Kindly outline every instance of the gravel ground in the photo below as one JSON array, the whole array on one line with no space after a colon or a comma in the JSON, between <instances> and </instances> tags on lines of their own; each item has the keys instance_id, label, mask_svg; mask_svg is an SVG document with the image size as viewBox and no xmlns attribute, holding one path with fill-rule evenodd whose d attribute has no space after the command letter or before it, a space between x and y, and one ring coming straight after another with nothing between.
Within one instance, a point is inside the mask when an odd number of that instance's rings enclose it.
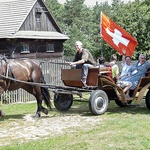
<instances>
[{"instance_id":1,"label":"gravel ground","mask_svg":"<svg viewBox=\"0 0 150 150\"><path fill-rule=\"evenodd\" d=\"M33 114L29 114L25 115L22 119L12 119L6 120L4 124L0 122L0 129L1 127L0 136L0 146L10 144L15 141L16 142L18 141L19 143L24 142L28 142L26 141L41 139L55 136L59 134L62 134L67 133L68 129L70 133L71 132L75 132L76 130L76 128L81 128L85 129L92 128L95 124L99 124L103 121L102 120L100 116L85 116L77 113L75 114L64 114L43 116L42 117L38 119L34 118Z\"/></svg>"}]
</instances>

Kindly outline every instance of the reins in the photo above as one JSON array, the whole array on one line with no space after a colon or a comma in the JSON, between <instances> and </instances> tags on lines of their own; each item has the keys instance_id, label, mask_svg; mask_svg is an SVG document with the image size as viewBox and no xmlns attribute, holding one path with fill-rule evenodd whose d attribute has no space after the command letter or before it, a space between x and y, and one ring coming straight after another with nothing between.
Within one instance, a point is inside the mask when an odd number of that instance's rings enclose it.
<instances>
[{"instance_id":1,"label":"reins","mask_svg":"<svg viewBox=\"0 0 150 150\"><path fill-rule=\"evenodd\" d=\"M34 86L46 87L51 89L51 91L56 92L56 90L64 90L62 91L68 90L72 91L74 93L75 91L82 92L86 92L84 91L89 92L91 92L91 89L81 88L73 87L59 86L55 86L50 84L40 83L36 83L24 81L9 77L3 76L5 75L0 74L0 77L4 78L8 80L10 80L16 82L22 83Z\"/></svg>"},{"instance_id":2,"label":"reins","mask_svg":"<svg viewBox=\"0 0 150 150\"><path fill-rule=\"evenodd\" d=\"M47 61L39 60L40 63L44 63L47 62L51 64L66 65L68 65L68 63L66 62L57 62Z\"/></svg>"},{"instance_id":3,"label":"reins","mask_svg":"<svg viewBox=\"0 0 150 150\"><path fill-rule=\"evenodd\" d=\"M13 78L7 76L7 77L4 75L0 74L0 78L1 77L7 80L11 80L11 81L23 83L32 85L37 86L44 86L46 84L40 83L36 83L24 81Z\"/></svg>"}]
</instances>

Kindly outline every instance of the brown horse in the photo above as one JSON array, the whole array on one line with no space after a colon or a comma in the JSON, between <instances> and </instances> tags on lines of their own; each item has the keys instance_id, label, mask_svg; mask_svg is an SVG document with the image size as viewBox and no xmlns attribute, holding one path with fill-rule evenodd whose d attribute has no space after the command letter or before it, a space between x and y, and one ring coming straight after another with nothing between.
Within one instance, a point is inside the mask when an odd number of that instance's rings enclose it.
<instances>
[{"instance_id":1,"label":"brown horse","mask_svg":"<svg viewBox=\"0 0 150 150\"><path fill-rule=\"evenodd\" d=\"M44 108L42 105L42 100L44 100L44 101L47 106L47 107L51 109L51 105L49 92L47 88L46 87L38 86L38 84L36 86L31 84L27 84L24 82L30 83L46 83L44 80L42 73L42 71L40 67L40 63L38 61L30 59L6 59L6 57L4 56L0 56L0 94L7 90L10 91L16 90L20 88L22 88L23 89L29 93L34 95L37 101L37 111L35 116L38 117L40 117L42 112L47 115L48 113L48 109ZM10 80L10 78L12 78L15 80ZM22 82L17 82L19 81L24 81Z\"/></svg>"}]
</instances>

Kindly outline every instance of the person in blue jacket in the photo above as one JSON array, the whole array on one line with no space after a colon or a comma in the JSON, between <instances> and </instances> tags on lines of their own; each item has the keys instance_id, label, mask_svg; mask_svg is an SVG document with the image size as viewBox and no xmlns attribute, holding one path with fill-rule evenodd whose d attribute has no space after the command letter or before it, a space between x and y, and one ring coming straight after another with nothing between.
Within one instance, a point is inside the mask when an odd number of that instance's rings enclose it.
<instances>
[{"instance_id":1,"label":"person in blue jacket","mask_svg":"<svg viewBox=\"0 0 150 150\"><path fill-rule=\"evenodd\" d=\"M140 78L145 76L145 74L150 67L150 62L147 62L146 60L146 56L144 54L140 54L138 62L137 62L133 64L132 64L130 68L125 76L121 78L121 81L130 81L132 84L131 88L130 89L130 90L134 90L137 86L140 80Z\"/></svg>"}]
</instances>

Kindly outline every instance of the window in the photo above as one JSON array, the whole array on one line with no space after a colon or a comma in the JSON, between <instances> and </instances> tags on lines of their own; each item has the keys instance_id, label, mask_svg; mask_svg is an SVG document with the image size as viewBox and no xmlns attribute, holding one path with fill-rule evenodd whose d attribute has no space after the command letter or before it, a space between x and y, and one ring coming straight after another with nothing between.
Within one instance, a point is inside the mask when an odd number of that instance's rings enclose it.
<instances>
[{"instance_id":1,"label":"window","mask_svg":"<svg viewBox=\"0 0 150 150\"><path fill-rule=\"evenodd\" d=\"M43 13L39 12L35 12L35 18L36 26L36 30L39 31L41 30L41 14Z\"/></svg>"},{"instance_id":2,"label":"window","mask_svg":"<svg viewBox=\"0 0 150 150\"><path fill-rule=\"evenodd\" d=\"M22 43L21 48L21 53L30 53L29 46L30 45L26 43Z\"/></svg>"},{"instance_id":3,"label":"window","mask_svg":"<svg viewBox=\"0 0 150 150\"><path fill-rule=\"evenodd\" d=\"M41 12L36 12L35 15L36 21L37 23L41 23Z\"/></svg>"},{"instance_id":4,"label":"window","mask_svg":"<svg viewBox=\"0 0 150 150\"><path fill-rule=\"evenodd\" d=\"M49 44L51 43L47 43L47 52L54 52L54 44L53 43Z\"/></svg>"}]
</instances>

